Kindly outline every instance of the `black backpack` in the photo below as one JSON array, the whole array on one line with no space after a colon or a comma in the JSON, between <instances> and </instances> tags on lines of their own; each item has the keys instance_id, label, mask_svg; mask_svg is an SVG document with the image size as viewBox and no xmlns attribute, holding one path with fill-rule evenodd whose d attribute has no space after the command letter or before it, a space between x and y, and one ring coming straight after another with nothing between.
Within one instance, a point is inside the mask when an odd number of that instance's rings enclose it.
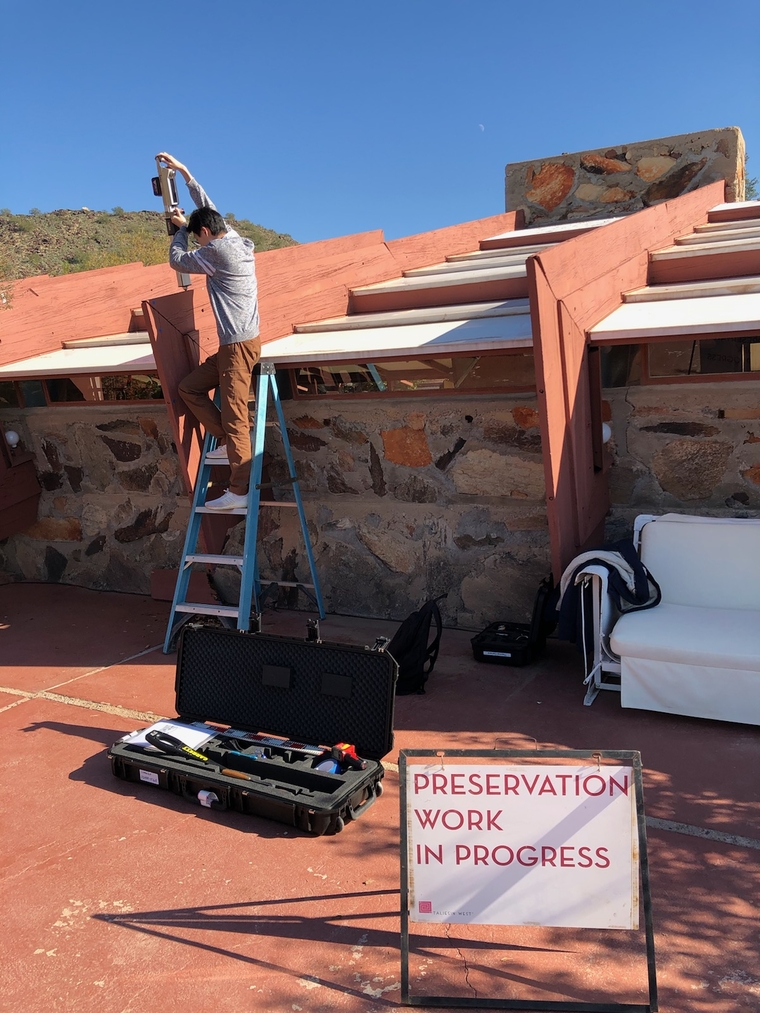
<instances>
[{"instance_id":1,"label":"black backpack","mask_svg":"<svg viewBox=\"0 0 760 1013\"><path fill-rule=\"evenodd\" d=\"M446 597L445 593L434 600L428 600L420 609L413 612L403 621L385 649L397 663L399 670L396 693L402 695L425 692L425 684L437 658L442 631L442 621L437 602ZM431 622L434 618L437 627L434 639L429 643Z\"/></svg>"}]
</instances>

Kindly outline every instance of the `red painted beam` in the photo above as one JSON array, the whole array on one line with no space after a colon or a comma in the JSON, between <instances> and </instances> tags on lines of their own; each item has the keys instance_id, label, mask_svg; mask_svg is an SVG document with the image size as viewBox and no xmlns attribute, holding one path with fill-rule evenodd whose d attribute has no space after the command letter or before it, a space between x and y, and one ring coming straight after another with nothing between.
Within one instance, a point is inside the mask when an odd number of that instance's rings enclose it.
<instances>
[{"instance_id":1,"label":"red painted beam","mask_svg":"<svg viewBox=\"0 0 760 1013\"><path fill-rule=\"evenodd\" d=\"M623 302L622 292L647 284L650 252L671 244L676 237L707 221L708 210L723 199L725 184L721 181L639 212L528 258L527 268L530 297L553 572L557 580L573 557L599 539L609 503L606 473L594 465L594 426L599 416L592 407L586 332Z\"/></svg>"}]
</instances>

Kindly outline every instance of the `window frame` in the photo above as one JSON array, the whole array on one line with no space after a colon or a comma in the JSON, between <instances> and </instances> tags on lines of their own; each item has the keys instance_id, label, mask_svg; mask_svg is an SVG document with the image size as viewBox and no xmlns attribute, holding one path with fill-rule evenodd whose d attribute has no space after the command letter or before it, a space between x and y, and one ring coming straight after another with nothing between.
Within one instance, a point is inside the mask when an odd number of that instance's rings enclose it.
<instances>
[{"instance_id":1,"label":"window frame","mask_svg":"<svg viewBox=\"0 0 760 1013\"><path fill-rule=\"evenodd\" d=\"M157 370L139 372L115 370L108 373L77 374L67 374L56 377L15 377L8 382L13 383L18 403L18 407L10 405L4 410L28 410L45 407L54 409L78 407L98 407L102 408L109 405L143 405L153 403L166 404L166 398L162 389L162 394L161 398L137 399L121 399L94 401L84 399L75 401L52 401L48 385L48 380L72 380L73 375L79 378L94 379L113 376L145 376L154 377L160 385L161 381ZM34 381L40 382L45 399L45 405L27 405L22 389L20 384Z\"/></svg>"},{"instance_id":2,"label":"window frame","mask_svg":"<svg viewBox=\"0 0 760 1013\"><path fill-rule=\"evenodd\" d=\"M676 335L668 335L660 338L642 339L627 341L590 342L588 347L602 350L617 347L633 346L641 351L640 378L638 384L628 384L618 387L605 387L604 389L624 389L631 386L654 386L678 384L746 382L760 381L760 370L733 372L669 376L652 376L650 372L649 348L654 345L667 343L682 342L686 344L690 342L713 341L728 339L751 340L756 339L760 344L760 327L757 333L748 334L746 330L725 332Z\"/></svg>"},{"instance_id":3,"label":"window frame","mask_svg":"<svg viewBox=\"0 0 760 1013\"><path fill-rule=\"evenodd\" d=\"M312 367L328 369L349 368L362 368L362 363L326 360L289 364L287 368L290 380L293 399L300 401L321 401L337 398L341 400L351 399L426 398L441 398L485 395L489 396L536 393L538 383L517 385L509 387L457 388L399 391L363 391L342 393L337 391L316 394L304 393L298 389L298 371ZM475 350L444 354L436 357L452 359L463 359L516 356L530 354L533 359L535 370L535 355L533 347L523 347L511 349L492 349L481 351ZM436 358L434 353L425 354L421 349L421 354L412 358L408 354L395 359L387 355L375 360L370 365L376 365L384 362L414 362L423 361L422 354L427 359Z\"/></svg>"}]
</instances>

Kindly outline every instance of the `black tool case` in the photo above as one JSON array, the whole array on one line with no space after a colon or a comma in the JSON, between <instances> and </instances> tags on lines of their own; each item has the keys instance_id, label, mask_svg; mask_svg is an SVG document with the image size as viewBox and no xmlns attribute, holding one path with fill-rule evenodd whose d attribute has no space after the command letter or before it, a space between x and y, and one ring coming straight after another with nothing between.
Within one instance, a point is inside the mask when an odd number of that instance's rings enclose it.
<instances>
[{"instance_id":1,"label":"black tool case","mask_svg":"<svg viewBox=\"0 0 760 1013\"><path fill-rule=\"evenodd\" d=\"M182 632L178 652L175 687L178 720L186 723L205 722L219 728L219 734L201 748L216 764L213 770L187 757L135 751L123 738L108 750L113 774L125 780L152 784L212 809L236 811L275 820L317 835L338 833L346 823L361 816L382 793L382 758L393 746L393 714L397 665L388 653L363 647L189 625ZM359 757L366 761L366 769L350 769L341 763L338 774L314 769L321 758L294 747L300 744L331 747L339 743L352 743ZM236 753L227 752L229 729L287 739L291 745L235 740ZM244 780L220 772L233 766L249 776Z\"/></svg>"},{"instance_id":2,"label":"black tool case","mask_svg":"<svg viewBox=\"0 0 760 1013\"><path fill-rule=\"evenodd\" d=\"M492 623L470 640L475 660L517 667L522 667L537 659L543 653L546 643L547 627L545 616L547 601L552 590L552 582L547 578L541 582L535 599L531 623L521 623L504 621Z\"/></svg>"}]
</instances>

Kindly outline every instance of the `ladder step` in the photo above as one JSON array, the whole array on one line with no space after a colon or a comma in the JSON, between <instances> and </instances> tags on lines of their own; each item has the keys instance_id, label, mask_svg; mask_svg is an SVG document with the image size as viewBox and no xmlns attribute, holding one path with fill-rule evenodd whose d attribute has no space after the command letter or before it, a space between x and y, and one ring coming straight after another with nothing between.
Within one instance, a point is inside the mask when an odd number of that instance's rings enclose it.
<instances>
[{"instance_id":1,"label":"ladder step","mask_svg":"<svg viewBox=\"0 0 760 1013\"><path fill-rule=\"evenodd\" d=\"M185 563L198 563L225 564L242 566L244 561L244 556L205 554L193 554L185 556Z\"/></svg>"},{"instance_id":2,"label":"ladder step","mask_svg":"<svg viewBox=\"0 0 760 1013\"><path fill-rule=\"evenodd\" d=\"M222 511L213 509L203 506L195 507L195 513L213 514L221 516L230 515L245 516L247 513L247 507L236 508ZM297 508L298 504L292 501L268 501L260 500L259 507L274 507Z\"/></svg>"},{"instance_id":3,"label":"ladder step","mask_svg":"<svg viewBox=\"0 0 760 1013\"><path fill-rule=\"evenodd\" d=\"M227 616L235 618L239 615L237 607L185 602L176 604L175 611L187 613L221 616Z\"/></svg>"},{"instance_id":4,"label":"ladder step","mask_svg":"<svg viewBox=\"0 0 760 1013\"><path fill-rule=\"evenodd\" d=\"M247 513L247 507L236 508L229 510L221 511L203 506L194 507L195 513L214 514L219 516L232 515L245 516Z\"/></svg>"}]
</instances>

